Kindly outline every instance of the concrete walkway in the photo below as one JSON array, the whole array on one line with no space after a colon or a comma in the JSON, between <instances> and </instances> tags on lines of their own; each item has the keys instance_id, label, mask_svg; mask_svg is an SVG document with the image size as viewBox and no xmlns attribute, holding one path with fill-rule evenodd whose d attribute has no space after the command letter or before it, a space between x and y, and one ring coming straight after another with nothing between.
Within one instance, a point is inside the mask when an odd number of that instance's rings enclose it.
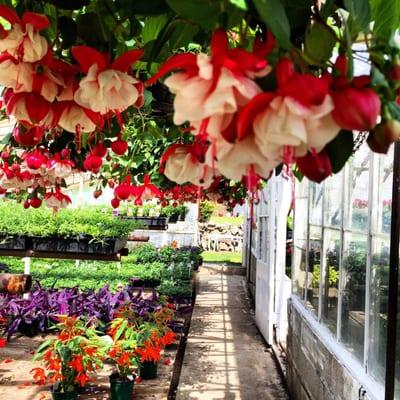
<instances>
[{"instance_id":1,"label":"concrete walkway","mask_svg":"<svg viewBox=\"0 0 400 400\"><path fill-rule=\"evenodd\" d=\"M270 351L265 346L255 326L254 317L245 286L245 280L243 276L228 275L202 270L198 276L198 293L194 309L176 400L216 400L220 399L231 400L279 400L288 399Z\"/></svg>"}]
</instances>

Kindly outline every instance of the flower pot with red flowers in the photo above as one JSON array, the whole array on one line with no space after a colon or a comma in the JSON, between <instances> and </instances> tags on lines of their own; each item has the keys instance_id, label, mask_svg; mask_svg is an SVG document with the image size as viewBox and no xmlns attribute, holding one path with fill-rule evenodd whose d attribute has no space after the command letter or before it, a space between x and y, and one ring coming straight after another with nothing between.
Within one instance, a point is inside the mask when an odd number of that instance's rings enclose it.
<instances>
[{"instance_id":1,"label":"flower pot with red flowers","mask_svg":"<svg viewBox=\"0 0 400 400\"><path fill-rule=\"evenodd\" d=\"M109 378L110 382L111 400L131 400L136 376L133 372L133 368L137 366L136 358L137 334L135 325L129 321L129 319L122 317L113 319L109 332L112 339L112 346L108 353L108 358L115 363L116 370Z\"/></svg>"},{"instance_id":2,"label":"flower pot with red flowers","mask_svg":"<svg viewBox=\"0 0 400 400\"><path fill-rule=\"evenodd\" d=\"M42 343L37 350L34 356L34 360L42 360L46 368L34 368L31 372L35 380L40 384L52 383L52 387L51 391L53 400L72 400L77 398L79 388L83 388L90 379L90 373L101 368L106 354L107 344L102 341L95 330L87 326L84 320L76 317L59 316L59 323L55 326L59 332L57 336L49 339Z\"/></svg>"},{"instance_id":3,"label":"flower pot with red flowers","mask_svg":"<svg viewBox=\"0 0 400 400\"><path fill-rule=\"evenodd\" d=\"M140 325L138 331L138 347L136 351L140 361L139 372L141 379L153 379L157 378L157 366L163 349L168 345L175 341L175 335L170 328L168 328L167 323L170 319L172 315L172 310L167 307L163 307L162 309L153 313L152 317L152 321L147 321Z\"/></svg>"}]
</instances>

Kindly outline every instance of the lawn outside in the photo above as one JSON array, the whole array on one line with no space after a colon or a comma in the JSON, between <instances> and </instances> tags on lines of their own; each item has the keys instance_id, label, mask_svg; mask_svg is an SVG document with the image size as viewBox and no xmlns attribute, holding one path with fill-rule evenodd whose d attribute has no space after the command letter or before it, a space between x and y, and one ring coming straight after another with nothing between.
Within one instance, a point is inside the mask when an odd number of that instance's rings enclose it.
<instances>
[{"instance_id":1,"label":"lawn outside","mask_svg":"<svg viewBox=\"0 0 400 400\"><path fill-rule=\"evenodd\" d=\"M202 253L202 254L204 262L213 263L223 263L238 264L242 264L242 253L240 252L231 252L217 251L219 252L213 251L206 251Z\"/></svg>"},{"instance_id":2,"label":"lawn outside","mask_svg":"<svg viewBox=\"0 0 400 400\"><path fill-rule=\"evenodd\" d=\"M226 216L213 216L210 218L210 222L212 223L221 224L226 224L238 226L242 226L244 221L243 216L236 217Z\"/></svg>"}]
</instances>

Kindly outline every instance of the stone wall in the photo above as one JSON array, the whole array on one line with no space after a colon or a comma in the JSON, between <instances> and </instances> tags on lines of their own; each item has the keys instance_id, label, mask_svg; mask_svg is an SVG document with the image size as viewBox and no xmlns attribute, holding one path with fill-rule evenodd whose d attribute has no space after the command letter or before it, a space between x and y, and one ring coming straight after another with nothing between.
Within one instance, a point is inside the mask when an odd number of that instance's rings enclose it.
<instances>
[{"instance_id":1,"label":"stone wall","mask_svg":"<svg viewBox=\"0 0 400 400\"><path fill-rule=\"evenodd\" d=\"M243 240L243 227L241 226L226 224L218 224L210 222L206 223L199 223L199 231L200 243L205 250L214 251L227 251L238 252L242 250Z\"/></svg>"},{"instance_id":2,"label":"stone wall","mask_svg":"<svg viewBox=\"0 0 400 400\"><path fill-rule=\"evenodd\" d=\"M321 336L314 332L310 324L294 305L290 298L288 306L288 327L287 350L287 384L293 400L367 400L377 399L377 397L370 396L358 380L356 376L350 372L328 348L323 341Z\"/></svg>"}]
</instances>

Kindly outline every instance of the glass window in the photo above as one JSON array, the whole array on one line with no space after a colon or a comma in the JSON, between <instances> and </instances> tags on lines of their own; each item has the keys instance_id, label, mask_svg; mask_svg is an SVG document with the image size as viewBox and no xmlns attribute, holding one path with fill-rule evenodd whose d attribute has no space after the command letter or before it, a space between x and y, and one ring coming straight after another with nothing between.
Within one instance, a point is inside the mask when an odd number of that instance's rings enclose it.
<instances>
[{"instance_id":1,"label":"glass window","mask_svg":"<svg viewBox=\"0 0 400 400\"><path fill-rule=\"evenodd\" d=\"M321 269L321 256L322 246L321 227L319 226L310 225L309 230L309 237L308 260L307 283L307 288L306 297L307 303L315 313L318 313L319 293Z\"/></svg>"},{"instance_id":2,"label":"glass window","mask_svg":"<svg viewBox=\"0 0 400 400\"><path fill-rule=\"evenodd\" d=\"M304 180L301 183L296 185L296 198L293 229L294 230L293 257L292 263L293 267L293 293L296 293L301 299L305 299L306 289L306 266L307 254L308 208L308 181Z\"/></svg>"},{"instance_id":3,"label":"glass window","mask_svg":"<svg viewBox=\"0 0 400 400\"><path fill-rule=\"evenodd\" d=\"M348 208L348 212L349 218L345 218L344 222L345 228L363 232L367 232L369 227L368 214L369 181L370 152L367 146L362 146L356 153L350 162L349 174L347 188L348 186L348 201L345 202L345 207Z\"/></svg>"},{"instance_id":4,"label":"glass window","mask_svg":"<svg viewBox=\"0 0 400 400\"><path fill-rule=\"evenodd\" d=\"M365 301L367 250L367 235L352 233L346 233L344 239L343 269L342 290L342 304L341 327L341 339L348 349L362 362L363 360L364 338L365 316Z\"/></svg>"},{"instance_id":5,"label":"glass window","mask_svg":"<svg viewBox=\"0 0 400 400\"><path fill-rule=\"evenodd\" d=\"M324 234L324 263L326 272L323 276L322 287L322 304L321 317L323 322L327 325L334 335L336 335L337 325L338 302L339 290L339 268L341 244L341 234L339 230L329 229L325 229Z\"/></svg>"},{"instance_id":6,"label":"glass window","mask_svg":"<svg viewBox=\"0 0 400 400\"><path fill-rule=\"evenodd\" d=\"M324 225L334 227L340 228L342 223L342 215L343 193L343 170L341 173L334 175L330 178L325 181L324 200Z\"/></svg>"}]
</instances>

